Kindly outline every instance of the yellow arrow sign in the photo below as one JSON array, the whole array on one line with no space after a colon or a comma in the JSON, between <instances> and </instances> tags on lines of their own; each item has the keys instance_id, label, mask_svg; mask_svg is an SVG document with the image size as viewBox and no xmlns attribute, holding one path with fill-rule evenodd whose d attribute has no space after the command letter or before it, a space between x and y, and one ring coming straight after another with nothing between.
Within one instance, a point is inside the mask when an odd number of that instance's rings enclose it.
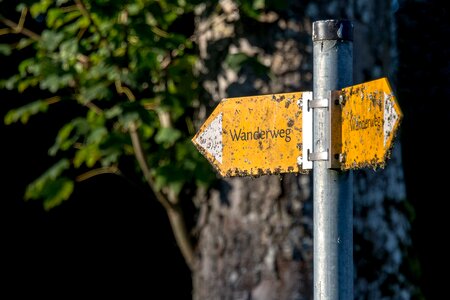
<instances>
[{"instance_id":1,"label":"yellow arrow sign","mask_svg":"<svg viewBox=\"0 0 450 300\"><path fill-rule=\"evenodd\" d=\"M292 172L304 172L298 164L302 149L302 119L301 100L304 93L300 92L254 96L223 99L204 123L192 140L201 153L206 157L222 176L238 176L272 174Z\"/></svg>"},{"instance_id":2,"label":"yellow arrow sign","mask_svg":"<svg viewBox=\"0 0 450 300\"><path fill-rule=\"evenodd\" d=\"M341 169L354 169L368 167L384 167L386 159L389 157L389 151L393 144L393 139L397 132L401 120L403 116L396 99L386 78L380 79L356 85L342 89L343 102L342 105L342 134L341 138L342 144Z\"/></svg>"}]
</instances>

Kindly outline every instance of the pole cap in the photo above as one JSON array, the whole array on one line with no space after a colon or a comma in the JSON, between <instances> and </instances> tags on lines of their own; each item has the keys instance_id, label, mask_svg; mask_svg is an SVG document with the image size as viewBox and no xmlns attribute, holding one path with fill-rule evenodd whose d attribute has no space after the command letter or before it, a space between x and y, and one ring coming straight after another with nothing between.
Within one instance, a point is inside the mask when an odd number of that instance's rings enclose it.
<instances>
[{"instance_id":1,"label":"pole cap","mask_svg":"<svg viewBox=\"0 0 450 300\"><path fill-rule=\"evenodd\" d=\"M320 21L313 22L313 30L312 39L313 41L330 40L336 40L353 41L353 25L351 21L347 20L322 20Z\"/></svg>"}]
</instances>

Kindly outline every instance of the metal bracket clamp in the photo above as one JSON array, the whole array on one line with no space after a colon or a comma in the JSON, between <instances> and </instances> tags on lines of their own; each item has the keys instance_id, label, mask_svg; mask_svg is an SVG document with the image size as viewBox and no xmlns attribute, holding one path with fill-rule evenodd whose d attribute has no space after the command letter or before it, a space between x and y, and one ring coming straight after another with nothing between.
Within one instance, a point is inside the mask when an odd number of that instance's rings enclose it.
<instances>
[{"instance_id":1,"label":"metal bracket clamp","mask_svg":"<svg viewBox=\"0 0 450 300\"><path fill-rule=\"evenodd\" d=\"M313 142L313 111L310 105L311 100L312 102L313 92L307 92L303 94L302 103L302 149L301 164L301 168L305 170L309 170L313 168L313 162L309 159L309 155L312 150ZM300 163L300 156L298 160Z\"/></svg>"},{"instance_id":2,"label":"metal bracket clamp","mask_svg":"<svg viewBox=\"0 0 450 300\"><path fill-rule=\"evenodd\" d=\"M344 101L341 90L330 91L330 98L329 121L329 127L330 125L329 134L329 150L330 156L329 161L328 168L335 169L341 169L341 160L343 159L342 152L342 106L344 103Z\"/></svg>"},{"instance_id":3,"label":"metal bracket clamp","mask_svg":"<svg viewBox=\"0 0 450 300\"><path fill-rule=\"evenodd\" d=\"M302 136L302 158L301 156L302 169L313 169L313 161L328 161L328 168L340 168L340 154L342 147L341 131L340 127L341 121L341 102L339 99L340 91L330 91L327 98L321 99L312 99L312 93L304 93L302 101ZM313 144L313 110L318 108L327 109L329 118L329 143L327 151L319 152L312 152Z\"/></svg>"},{"instance_id":4,"label":"metal bracket clamp","mask_svg":"<svg viewBox=\"0 0 450 300\"><path fill-rule=\"evenodd\" d=\"M314 152L312 153L308 151L308 159L311 161L328 161L328 151L318 152Z\"/></svg>"},{"instance_id":5,"label":"metal bracket clamp","mask_svg":"<svg viewBox=\"0 0 450 300\"><path fill-rule=\"evenodd\" d=\"M329 106L329 99L325 98L323 99L317 99L309 100L308 103L308 110L311 108L328 108Z\"/></svg>"}]
</instances>

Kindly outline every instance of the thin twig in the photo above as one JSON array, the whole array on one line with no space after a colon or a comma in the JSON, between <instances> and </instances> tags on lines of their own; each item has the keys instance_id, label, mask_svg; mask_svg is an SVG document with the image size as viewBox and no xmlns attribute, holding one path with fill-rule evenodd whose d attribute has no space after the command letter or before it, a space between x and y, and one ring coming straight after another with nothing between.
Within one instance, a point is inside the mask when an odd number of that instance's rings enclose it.
<instances>
[{"instance_id":1,"label":"thin twig","mask_svg":"<svg viewBox=\"0 0 450 300\"><path fill-rule=\"evenodd\" d=\"M48 105L54 104L60 101L61 101L61 97L59 96L55 96L48 98L43 101Z\"/></svg>"},{"instance_id":2,"label":"thin twig","mask_svg":"<svg viewBox=\"0 0 450 300\"><path fill-rule=\"evenodd\" d=\"M117 166L113 165L113 166L97 168L86 172L76 177L75 181L79 182L83 181L98 175L105 174L116 174L116 175L120 174L120 171Z\"/></svg>"},{"instance_id":3,"label":"thin twig","mask_svg":"<svg viewBox=\"0 0 450 300\"><path fill-rule=\"evenodd\" d=\"M26 7L22 9L20 18L18 23L17 28L16 30L18 31L22 30L25 22L26 17L28 10Z\"/></svg>"},{"instance_id":4,"label":"thin twig","mask_svg":"<svg viewBox=\"0 0 450 300\"><path fill-rule=\"evenodd\" d=\"M93 103L91 102L86 102L84 105L95 112L97 115L101 115L103 112L103 110Z\"/></svg>"},{"instance_id":5,"label":"thin twig","mask_svg":"<svg viewBox=\"0 0 450 300\"><path fill-rule=\"evenodd\" d=\"M19 34L22 34L30 38L35 41L37 41L41 39L40 35L24 27L18 24L14 22L9 19L2 17L0 17L0 22L12 29L12 32Z\"/></svg>"},{"instance_id":6,"label":"thin twig","mask_svg":"<svg viewBox=\"0 0 450 300\"><path fill-rule=\"evenodd\" d=\"M132 92L128 87L122 85L122 83L120 80L116 80L115 83L116 91L120 94L125 94L127 97L129 101L134 102L136 98Z\"/></svg>"}]
</instances>

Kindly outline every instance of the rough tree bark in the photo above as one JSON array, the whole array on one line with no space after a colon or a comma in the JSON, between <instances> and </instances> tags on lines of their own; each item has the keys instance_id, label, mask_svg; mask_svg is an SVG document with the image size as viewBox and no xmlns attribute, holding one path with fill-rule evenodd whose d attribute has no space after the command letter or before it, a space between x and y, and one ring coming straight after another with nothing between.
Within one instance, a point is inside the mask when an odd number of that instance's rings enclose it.
<instances>
[{"instance_id":1,"label":"rough tree bark","mask_svg":"<svg viewBox=\"0 0 450 300\"><path fill-rule=\"evenodd\" d=\"M222 0L217 4L201 4L196 13L196 33L201 61L198 68L209 108L204 108L199 117L199 125L221 98L261 94L312 90L312 52L311 27L314 20L333 18L350 18L355 24L355 67L354 80L358 83L387 75L395 83L396 57L394 9L389 0L375 2L369 1L287 1L285 8L265 11L257 21L245 16L234 0ZM256 178L234 178L221 180L219 188L211 191L208 198L200 202L200 215L197 226L198 240L196 265L193 272L193 297L198 300L209 299L312 299L312 208L310 175L289 174ZM405 250L411 244L408 236L409 222L401 209L405 196L400 154L400 144L396 146L386 169L379 171L368 170L358 171L355 177L354 229L355 283L355 299L410 299L413 290L406 277L399 272L405 260ZM238 71L225 65L228 55L242 53L255 58L271 72L262 73L252 65L244 64Z\"/></svg>"}]
</instances>

